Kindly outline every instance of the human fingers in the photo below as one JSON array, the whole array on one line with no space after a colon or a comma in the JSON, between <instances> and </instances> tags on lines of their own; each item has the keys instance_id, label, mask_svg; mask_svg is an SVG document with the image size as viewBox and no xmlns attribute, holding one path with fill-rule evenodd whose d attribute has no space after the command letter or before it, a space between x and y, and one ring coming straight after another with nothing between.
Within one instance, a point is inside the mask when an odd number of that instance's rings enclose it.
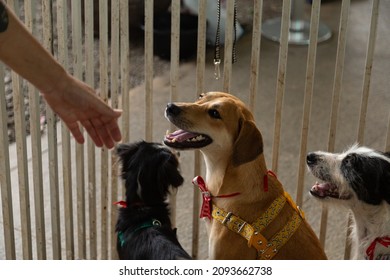
<instances>
[{"instance_id":1,"label":"human fingers","mask_svg":"<svg viewBox=\"0 0 390 280\"><path fill-rule=\"evenodd\" d=\"M90 120L84 120L86 121L81 121L81 123L87 132L90 137L97 147L103 147L104 144L98 133L93 125Z\"/></svg>"},{"instance_id":2,"label":"human fingers","mask_svg":"<svg viewBox=\"0 0 390 280\"><path fill-rule=\"evenodd\" d=\"M111 131L110 127L103 121L99 118L93 118L95 119L91 119L91 123L93 126L98 136L101 140L103 144L104 145L109 149L113 148L115 145L115 141L116 141L112 136L110 131ZM115 130L117 134L119 129L120 128L115 129L114 127L114 132ZM118 135L116 135L117 139Z\"/></svg>"},{"instance_id":3,"label":"human fingers","mask_svg":"<svg viewBox=\"0 0 390 280\"><path fill-rule=\"evenodd\" d=\"M122 138L121 131L118 124L118 120L117 118L113 119L112 118L110 119L102 118L102 122L104 123L106 128L108 132L111 136L114 141L117 142L121 141Z\"/></svg>"},{"instance_id":4,"label":"human fingers","mask_svg":"<svg viewBox=\"0 0 390 280\"><path fill-rule=\"evenodd\" d=\"M122 137L120 129L115 120L114 122L113 120L114 124L114 125L109 126L109 132L112 137L112 139L116 142L118 142L122 140Z\"/></svg>"},{"instance_id":5,"label":"human fingers","mask_svg":"<svg viewBox=\"0 0 390 280\"><path fill-rule=\"evenodd\" d=\"M81 131L77 122L70 122L66 123L65 121L65 123L71 133L75 139L79 144L83 144L85 140L83 135Z\"/></svg>"}]
</instances>

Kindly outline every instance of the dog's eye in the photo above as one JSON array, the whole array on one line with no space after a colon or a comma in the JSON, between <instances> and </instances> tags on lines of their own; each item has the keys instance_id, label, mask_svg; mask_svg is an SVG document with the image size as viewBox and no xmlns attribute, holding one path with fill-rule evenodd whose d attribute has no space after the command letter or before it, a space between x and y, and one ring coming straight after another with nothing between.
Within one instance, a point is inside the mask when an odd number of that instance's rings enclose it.
<instances>
[{"instance_id":1,"label":"dog's eye","mask_svg":"<svg viewBox=\"0 0 390 280\"><path fill-rule=\"evenodd\" d=\"M200 94L198 99L201 99L207 96L207 93L202 93Z\"/></svg>"},{"instance_id":2,"label":"dog's eye","mask_svg":"<svg viewBox=\"0 0 390 280\"><path fill-rule=\"evenodd\" d=\"M208 112L209 115L213 118L217 119L221 119L221 117L218 111L214 109L210 109Z\"/></svg>"}]
</instances>

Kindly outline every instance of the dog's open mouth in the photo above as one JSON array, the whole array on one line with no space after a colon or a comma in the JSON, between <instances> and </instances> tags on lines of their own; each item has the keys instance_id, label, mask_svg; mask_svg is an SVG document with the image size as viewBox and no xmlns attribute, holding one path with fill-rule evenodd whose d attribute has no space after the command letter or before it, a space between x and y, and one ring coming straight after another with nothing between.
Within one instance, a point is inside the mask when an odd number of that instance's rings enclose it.
<instances>
[{"instance_id":1,"label":"dog's open mouth","mask_svg":"<svg viewBox=\"0 0 390 280\"><path fill-rule=\"evenodd\" d=\"M350 198L350 195L346 194L341 194L337 185L328 182L320 183L316 182L314 186L311 188L310 193L314 196L321 199L332 197L331 198L346 200Z\"/></svg>"},{"instance_id":2,"label":"dog's open mouth","mask_svg":"<svg viewBox=\"0 0 390 280\"><path fill-rule=\"evenodd\" d=\"M190 132L180 129L172 133L167 133L165 136L164 140L164 144L170 147L178 149L198 149L206 146L212 143L212 139L208 136L207 135L193 132Z\"/></svg>"}]
</instances>

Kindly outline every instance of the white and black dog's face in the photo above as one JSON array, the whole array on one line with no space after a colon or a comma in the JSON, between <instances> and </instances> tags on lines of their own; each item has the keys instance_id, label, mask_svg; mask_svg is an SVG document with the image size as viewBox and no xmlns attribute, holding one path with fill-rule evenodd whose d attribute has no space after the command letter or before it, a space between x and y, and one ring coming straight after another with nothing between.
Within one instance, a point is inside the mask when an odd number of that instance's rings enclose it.
<instances>
[{"instance_id":1,"label":"white and black dog's face","mask_svg":"<svg viewBox=\"0 0 390 280\"><path fill-rule=\"evenodd\" d=\"M390 153L382 153L366 147L361 147L354 145L346 151L342 153L312 152L307 155L307 165L312 174L321 181L313 186L310 191L311 194L322 201L330 201L340 203L350 207L353 207L362 202L371 205L378 205L385 201L390 205Z\"/></svg>"}]
</instances>

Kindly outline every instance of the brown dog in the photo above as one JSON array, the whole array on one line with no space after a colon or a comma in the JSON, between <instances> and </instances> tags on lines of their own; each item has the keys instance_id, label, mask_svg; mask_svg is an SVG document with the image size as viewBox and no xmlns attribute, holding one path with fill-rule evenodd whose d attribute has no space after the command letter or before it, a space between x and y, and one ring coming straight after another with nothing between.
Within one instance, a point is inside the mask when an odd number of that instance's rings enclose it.
<instances>
[{"instance_id":1,"label":"brown dog","mask_svg":"<svg viewBox=\"0 0 390 280\"><path fill-rule=\"evenodd\" d=\"M178 149L200 149L204 157L206 168L206 179L207 187L213 203L212 217L207 223L207 229L209 237L209 258L216 259L327 259L324 251L313 231L274 175L268 171L263 154L263 143L261 134L254 122L254 118L243 102L230 94L218 92L211 92L203 95L194 103L171 103L166 106L166 118L180 129L165 136L164 143L168 146Z\"/></svg>"}]
</instances>

